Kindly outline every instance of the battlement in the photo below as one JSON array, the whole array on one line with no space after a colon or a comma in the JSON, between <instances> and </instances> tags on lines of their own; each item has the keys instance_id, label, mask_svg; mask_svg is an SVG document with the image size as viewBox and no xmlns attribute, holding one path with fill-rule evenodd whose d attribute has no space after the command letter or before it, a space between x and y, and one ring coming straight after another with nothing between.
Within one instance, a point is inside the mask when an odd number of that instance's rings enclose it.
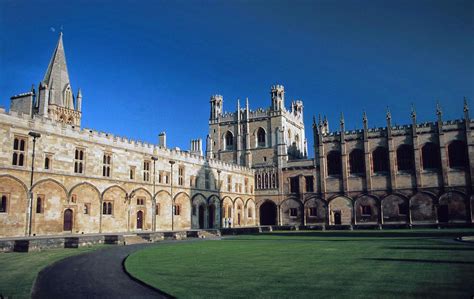
<instances>
[{"instance_id":1,"label":"battlement","mask_svg":"<svg viewBox=\"0 0 474 299\"><path fill-rule=\"evenodd\" d=\"M271 88L272 91L280 90L284 90L284 86L279 84L274 84L276 85L272 85Z\"/></svg>"},{"instance_id":2,"label":"battlement","mask_svg":"<svg viewBox=\"0 0 474 299\"><path fill-rule=\"evenodd\" d=\"M3 108L0 108L0 123L10 124L16 127L48 134L56 134L65 137L99 144L106 147L107 146L118 147L122 149L136 151L148 156L158 155L167 159L180 161L180 160L203 165L207 165L228 171L245 172L249 175L253 175L253 170L244 166L213 159L207 159L203 156L178 149L170 149L154 144L139 140L134 140L129 138L87 128L81 128L77 126L57 122L49 118L37 115L34 115L32 119L30 115L13 111L7 111Z\"/></svg>"},{"instance_id":3,"label":"battlement","mask_svg":"<svg viewBox=\"0 0 474 299\"><path fill-rule=\"evenodd\" d=\"M13 96L10 98L13 99L29 96L33 96L34 94L34 93L30 91L30 92L21 93Z\"/></svg>"}]
</instances>

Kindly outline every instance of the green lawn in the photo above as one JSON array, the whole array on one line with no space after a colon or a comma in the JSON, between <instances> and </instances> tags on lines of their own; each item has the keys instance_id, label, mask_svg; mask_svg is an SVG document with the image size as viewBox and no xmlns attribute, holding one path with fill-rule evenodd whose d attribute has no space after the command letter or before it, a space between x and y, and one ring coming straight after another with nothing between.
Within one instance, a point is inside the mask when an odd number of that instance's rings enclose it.
<instances>
[{"instance_id":1,"label":"green lawn","mask_svg":"<svg viewBox=\"0 0 474 299\"><path fill-rule=\"evenodd\" d=\"M376 298L399 297L449 297L470 298L474 293L474 245L451 241L456 235L474 235L474 230L470 229L454 230L352 231L300 232L276 232L267 234L239 236L219 241L213 241L166 244L142 250L131 255L126 261L125 267L133 276L174 296L181 297L293 297L369 297Z\"/></svg>"},{"instance_id":2,"label":"green lawn","mask_svg":"<svg viewBox=\"0 0 474 299\"><path fill-rule=\"evenodd\" d=\"M0 253L0 267L1 271L0 280L0 297L2 296L10 298L29 298L33 284L39 272L48 265L67 257L87 252L106 247L105 245L96 245L91 247L83 247L72 249L49 249L41 252L21 253Z\"/></svg>"}]
</instances>

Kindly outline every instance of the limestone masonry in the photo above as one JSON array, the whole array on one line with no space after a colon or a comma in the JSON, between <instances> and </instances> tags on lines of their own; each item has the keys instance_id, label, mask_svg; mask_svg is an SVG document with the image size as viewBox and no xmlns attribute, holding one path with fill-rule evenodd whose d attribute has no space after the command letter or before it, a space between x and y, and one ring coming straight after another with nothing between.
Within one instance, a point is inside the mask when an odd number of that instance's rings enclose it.
<instances>
[{"instance_id":1,"label":"limestone masonry","mask_svg":"<svg viewBox=\"0 0 474 299\"><path fill-rule=\"evenodd\" d=\"M267 109L250 110L248 98L242 107L238 100L236 112L225 113L223 95L213 95L210 99L209 131L204 154L201 139L193 140L189 151L167 148L165 133L160 133L158 145L149 144L81 127L82 97L80 89L74 94L69 79L63 43L61 34L45 75L38 88L12 97L9 112L0 107L0 237L67 234L178 230L269 225L332 227L405 226L418 225L471 225L473 220L474 197L472 193L474 156L473 124L466 100L464 106L464 119L443 122L441 107L436 108L437 122L418 124L413 109L410 125L392 127L390 112L386 115L387 127L369 130L366 114L362 117L363 129L346 132L342 115L338 131L330 131L327 118L313 119L314 158L308 157L303 114L303 101L292 100L290 110L285 107L285 91L282 85L273 85L270 92L271 106Z\"/></svg>"}]
</instances>

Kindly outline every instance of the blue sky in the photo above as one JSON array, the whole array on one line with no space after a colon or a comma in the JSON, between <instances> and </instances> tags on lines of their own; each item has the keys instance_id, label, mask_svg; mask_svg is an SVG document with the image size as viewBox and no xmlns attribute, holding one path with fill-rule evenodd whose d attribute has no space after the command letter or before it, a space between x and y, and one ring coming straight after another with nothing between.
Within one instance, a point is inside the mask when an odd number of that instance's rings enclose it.
<instances>
[{"instance_id":1,"label":"blue sky","mask_svg":"<svg viewBox=\"0 0 474 299\"><path fill-rule=\"evenodd\" d=\"M441 103L445 119L461 118L462 114L462 98L468 96L472 107L474 94L474 1L277 1L196 1L42 1L0 0L0 106L9 107L9 96L30 90L31 83L37 85L43 77L57 41L59 27L63 27L65 49L72 86L75 91L80 87L83 93L83 126L140 140L156 143L159 131L167 131L169 145L189 149L189 140L207 135L210 95L217 93L224 95L224 110L235 110L237 98L249 97L251 109L270 106L269 89L277 81L285 86L287 107L294 98L303 100L309 147L313 145L310 120L313 114L327 114L331 130L338 130L340 113L344 112L347 129L361 128L362 110L367 111L370 126L385 126L385 108L389 105L395 124L408 124L411 103L415 103L419 121L434 121L436 100Z\"/></svg>"}]
</instances>

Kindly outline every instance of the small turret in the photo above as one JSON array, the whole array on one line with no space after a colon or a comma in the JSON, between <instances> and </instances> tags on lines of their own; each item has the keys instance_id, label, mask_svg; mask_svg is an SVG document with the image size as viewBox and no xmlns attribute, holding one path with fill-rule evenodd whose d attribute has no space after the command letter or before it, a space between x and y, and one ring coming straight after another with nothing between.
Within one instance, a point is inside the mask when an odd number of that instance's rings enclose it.
<instances>
[{"instance_id":1,"label":"small turret","mask_svg":"<svg viewBox=\"0 0 474 299\"><path fill-rule=\"evenodd\" d=\"M204 155L203 154L202 147L202 139L193 139L195 140L191 140L191 144L190 153L193 154L200 156Z\"/></svg>"},{"instance_id":2,"label":"small turret","mask_svg":"<svg viewBox=\"0 0 474 299\"><path fill-rule=\"evenodd\" d=\"M161 132L158 136L158 145L161 147L166 148L166 134L165 132Z\"/></svg>"},{"instance_id":3,"label":"small turret","mask_svg":"<svg viewBox=\"0 0 474 299\"><path fill-rule=\"evenodd\" d=\"M292 114L298 118L301 118L302 120L303 114L303 102L300 100L296 100L292 102Z\"/></svg>"},{"instance_id":4,"label":"small turret","mask_svg":"<svg viewBox=\"0 0 474 299\"><path fill-rule=\"evenodd\" d=\"M285 93L283 85L273 85L271 88L271 97L272 101L271 110L274 111L282 111L284 107L284 93Z\"/></svg>"},{"instance_id":5,"label":"small turret","mask_svg":"<svg viewBox=\"0 0 474 299\"><path fill-rule=\"evenodd\" d=\"M222 114L223 108L223 96L221 95L212 95L210 99L211 109L210 116L210 120L217 120L218 117Z\"/></svg>"},{"instance_id":6,"label":"small turret","mask_svg":"<svg viewBox=\"0 0 474 299\"><path fill-rule=\"evenodd\" d=\"M82 93L80 88L79 87L76 99L76 110L80 112L81 112L82 108Z\"/></svg>"},{"instance_id":7,"label":"small turret","mask_svg":"<svg viewBox=\"0 0 474 299\"><path fill-rule=\"evenodd\" d=\"M469 110L468 101L466 97L464 97L464 107L463 105L464 118L466 121L470 121Z\"/></svg>"}]
</instances>

